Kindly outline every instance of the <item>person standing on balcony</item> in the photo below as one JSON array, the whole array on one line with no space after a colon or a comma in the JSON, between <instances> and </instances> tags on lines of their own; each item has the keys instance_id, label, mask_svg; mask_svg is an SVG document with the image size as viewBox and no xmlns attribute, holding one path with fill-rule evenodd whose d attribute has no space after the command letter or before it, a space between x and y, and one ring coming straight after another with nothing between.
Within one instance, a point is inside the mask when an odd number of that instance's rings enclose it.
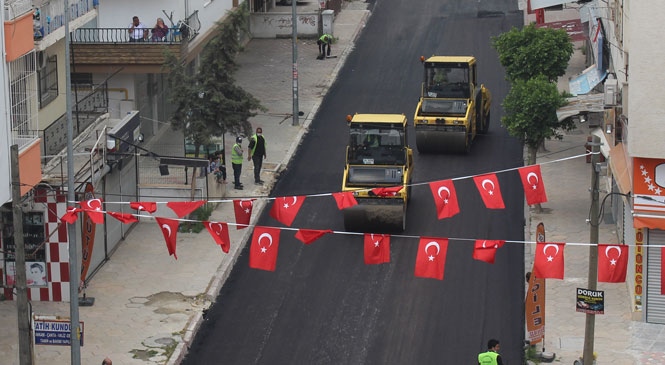
<instances>
[{"instance_id":1,"label":"person standing on balcony","mask_svg":"<svg viewBox=\"0 0 665 365\"><path fill-rule=\"evenodd\" d=\"M143 42L147 38L148 34L148 30L143 23L140 22L138 16L134 16L132 24L130 24L128 31L129 32L130 42Z\"/></svg>"},{"instance_id":2,"label":"person standing on balcony","mask_svg":"<svg viewBox=\"0 0 665 365\"><path fill-rule=\"evenodd\" d=\"M151 36L152 41L166 41L166 37L168 33L169 29L164 23L163 19L161 18L157 18L156 25L152 28L151 33L152 31L152 38Z\"/></svg>"}]
</instances>

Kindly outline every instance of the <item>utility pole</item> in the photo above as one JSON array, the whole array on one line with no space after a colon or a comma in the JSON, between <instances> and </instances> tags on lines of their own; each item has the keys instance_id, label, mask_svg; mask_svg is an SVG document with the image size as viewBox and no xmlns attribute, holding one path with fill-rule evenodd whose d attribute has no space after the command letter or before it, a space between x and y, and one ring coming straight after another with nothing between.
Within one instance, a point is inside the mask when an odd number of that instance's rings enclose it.
<instances>
[{"instance_id":1,"label":"utility pole","mask_svg":"<svg viewBox=\"0 0 665 365\"><path fill-rule=\"evenodd\" d=\"M71 365L80 365L80 341L79 300L78 295L79 279L81 275L77 255L76 224L68 224L69 257L70 305L70 341ZM66 85L65 89L67 121L67 208L73 207L75 200L75 175L73 153L73 129L71 95L71 84L70 31L69 27L70 17L70 10L69 1L64 1L64 42L65 54L64 58Z\"/></svg>"},{"instance_id":2,"label":"utility pole","mask_svg":"<svg viewBox=\"0 0 665 365\"><path fill-rule=\"evenodd\" d=\"M299 126L299 117L298 92L298 77L297 54L297 15L296 6L297 0L292 0L292 66L293 88L293 117L292 126Z\"/></svg>"},{"instance_id":3,"label":"utility pole","mask_svg":"<svg viewBox=\"0 0 665 365\"><path fill-rule=\"evenodd\" d=\"M593 290L597 290L598 249L599 233L599 213L600 209L599 204L599 174L600 168L599 163L600 159L599 155L600 151L600 138L594 135L591 142L592 151L591 162L592 171L591 180L591 189L590 228L589 263L588 280L588 289ZM592 365L594 361L594 348L595 314L586 313L583 357L584 365Z\"/></svg>"},{"instance_id":4,"label":"utility pole","mask_svg":"<svg viewBox=\"0 0 665 365\"><path fill-rule=\"evenodd\" d=\"M27 285L25 263L25 252L23 226L23 216L21 204L18 145L11 145L11 170L13 219L13 227L14 231L13 236L15 255L15 286L17 298L17 306L19 338L19 360L21 365L33 364L33 354L32 341L30 335L30 312L27 293Z\"/></svg>"}]
</instances>

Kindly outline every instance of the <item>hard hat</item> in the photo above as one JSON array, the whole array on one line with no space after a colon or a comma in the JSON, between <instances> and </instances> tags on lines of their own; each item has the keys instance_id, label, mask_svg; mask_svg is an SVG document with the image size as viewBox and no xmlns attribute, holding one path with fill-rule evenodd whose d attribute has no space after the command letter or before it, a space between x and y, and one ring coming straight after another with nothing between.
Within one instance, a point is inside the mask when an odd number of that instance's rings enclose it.
<instances>
[{"instance_id":1,"label":"hard hat","mask_svg":"<svg viewBox=\"0 0 665 365\"><path fill-rule=\"evenodd\" d=\"M238 136L236 139L236 143L240 144L241 142L242 144L242 137Z\"/></svg>"}]
</instances>

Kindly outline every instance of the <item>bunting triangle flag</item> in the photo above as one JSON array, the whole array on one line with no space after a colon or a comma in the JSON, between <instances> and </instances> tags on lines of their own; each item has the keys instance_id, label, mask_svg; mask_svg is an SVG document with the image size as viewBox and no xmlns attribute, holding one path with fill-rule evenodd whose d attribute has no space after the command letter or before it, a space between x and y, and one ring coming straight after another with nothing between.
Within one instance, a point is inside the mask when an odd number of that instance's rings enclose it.
<instances>
[{"instance_id":1,"label":"bunting triangle flag","mask_svg":"<svg viewBox=\"0 0 665 365\"><path fill-rule=\"evenodd\" d=\"M66 212L60 219L64 222L68 223L69 224L73 224L77 221L79 209L75 207L68 207Z\"/></svg>"},{"instance_id":2,"label":"bunting triangle flag","mask_svg":"<svg viewBox=\"0 0 665 365\"><path fill-rule=\"evenodd\" d=\"M104 215L102 209L102 199L97 198L81 202L81 209L86 212L92 221L96 224L104 224Z\"/></svg>"},{"instance_id":3,"label":"bunting triangle flag","mask_svg":"<svg viewBox=\"0 0 665 365\"><path fill-rule=\"evenodd\" d=\"M249 266L252 268L269 271L274 271L276 267L276 262L278 253L280 229L276 228L256 226L254 230L250 247Z\"/></svg>"},{"instance_id":4,"label":"bunting triangle flag","mask_svg":"<svg viewBox=\"0 0 665 365\"><path fill-rule=\"evenodd\" d=\"M383 234L364 233L364 262L369 265L386 263L390 262L390 235Z\"/></svg>"},{"instance_id":5,"label":"bunting triangle flag","mask_svg":"<svg viewBox=\"0 0 665 365\"><path fill-rule=\"evenodd\" d=\"M163 234L165 240L169 255L172 255L177 261L176 246L176 238L178 230L179 224L178 220L157 217L155 218Z\"/></svg>"},{"instance_id":6,"label":"bunting triangle flag","mask_svg":"<svg viewBox=\"0 0 665 365\"><path fill-rule=\"evenodd\" d=\"M333 232L333 231L329 229L325 230L303 229L299 229L295 236L299 240L306 244L310 244L324 235Z\"/></svg>"},{"instance_id":7,"label":"bunting triangle flag","mask_svg":"<svg viewBox=\"0 0 665 365\"><path fill-rule=\"evenodd\" d=\"M352 207L358 204L357 201L353 195L353 192L343 192L331 193L336 202L339 210L342 210L347 208Z\"/></svg>"},{"instance_id":8,"label":"bunting triangle flag","mask_svg":"<svg viewBox=\"0 0 665 365\"><path fill-rule=\"evenodd\" d=\"M540 165L530 165L518 169L524 189L526 200L528 205L533 205L547 202L547 198L541 172Z\"/></svg>"},{"instance_id":9,"label":"bunting triangle flag","mask_svg":"<svg viewBox=\"0 0 665 365\"><path fill-rule=\"evenodd\" d=\"M475 183L485 205L489 209L504 209L505 207L498 180L496 174L486 174L472 177Z\"/></svg>"},{"instance_id":10,"label":"bunting triangle flag","mask_svg":"<svg viewBox=\"0 0 665 365\"><path fill-rule=\"evenodd\" d=\"M138 222L138 220L134 215L129 213L113 212L110 211L107 213L117 220L125 224L134 223L134 222Z\"/></svg>"},{"instance_id":11,"label":"bunting triangle flag","mask_svg":"<svg viewBox=\"0 0 665 365\"><path fill-rule=\"evenodd\" d=\"M230 249L230 243L229 232L227 223L213 222L207 221L202 222L214 240L221 248L223 252L228 253Z\"/></svg>"},{"instance_id":12,"label":"bunting triangle flag","mask_svg":"<svg viewBox=\"0 0 665 365\"><path fill-rule=\"evenodd\" d=\"M140 211L144 211L148 213L153 213L157 210L157 206L156 202L130 202L130 208L136 210Z\"/></svg>"},{"instance_id":13,"label":"bunting triangle flag","mask_svg":"<svg viewBox=\"0 0 665 365\"><path fill-rule=\"evenodd\" d=\"M503 246L505 242L504 240L476 240L473 253L473 258L476 260L483 261L492 264L495 262L495 258L497 249Z\"/></svg>"},{"instance_id":14,"label":"bunting triangle flag","mask_svg":"<svg viewBox=\"0 0 665 365\"><path fill-rule=\"evenodd\" d=\"M297 214L305 199L305 196L291 196L287 197L276 197L270 212L270 216L281 223L287 226L291 226Z\"/></svg>"},{"instance_id":15,"label":"bunting triangle flag","mask_svg":"<svg viewBox=\"0 0 665 365\"><path fill-rule=\"evenodd\" d=\"M459 213L460 211L458 203L456 191L452 180L443 180L439 181L436 181L429 184L433 195L437 211L437 215L438 219L442 219L451 217Z\"/></svg>"},{"instance_id":16,"label":"bunting triangle flag","mask_svg":"<svg viewBox=\"0 0 665 365\"><path fill-rule=\"evenodd\" d=\"M236 228L237 230L245 228L249 225L251 217L253 206L253 199L247 199L245 200L233 200L235 218L236 220Z\"/></svg>"},{"instance_id":17,"label":"bunting triangle flag","mask_svg":"<svg viewBox=\"0 0 665 365\"><path fill-rule=\"evenodd\" d=\"M182 218L186 216L207 202L203 200L198 201L173 202L168 202L166 205L171 208L178 218Z\"/></svg>"}]
</instances>

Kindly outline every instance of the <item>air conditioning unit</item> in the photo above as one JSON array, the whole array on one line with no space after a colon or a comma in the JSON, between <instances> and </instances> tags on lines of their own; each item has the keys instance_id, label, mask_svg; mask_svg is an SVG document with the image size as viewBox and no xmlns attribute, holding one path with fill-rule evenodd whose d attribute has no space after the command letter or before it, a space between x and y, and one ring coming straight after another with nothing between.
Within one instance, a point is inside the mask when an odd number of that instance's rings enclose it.
<instances>
[{"instance_id":1,"label":"air conditioning unit","mask_svg":"<svg viewBox=\"0 0 665 365\"><path fill-rule=\"evenodd\" d=\"M48 60L48 56L47 56L45 51L41 50L43 51L38 51L36 54L36 59L37 69L40 70L47 66L46 65Z\"/></svg>"},{"instance_id":2,"label":"air conditioning unit","mask_svg":"<svg viewBox=\"0 0 665 365\"><path fill-rule=\"evenodd\" d=\"M616 105L617 101L618 84L618 80L614 76L610 74L604 84L604 106L612 106Z\"/></svg>"}]
</instances>

